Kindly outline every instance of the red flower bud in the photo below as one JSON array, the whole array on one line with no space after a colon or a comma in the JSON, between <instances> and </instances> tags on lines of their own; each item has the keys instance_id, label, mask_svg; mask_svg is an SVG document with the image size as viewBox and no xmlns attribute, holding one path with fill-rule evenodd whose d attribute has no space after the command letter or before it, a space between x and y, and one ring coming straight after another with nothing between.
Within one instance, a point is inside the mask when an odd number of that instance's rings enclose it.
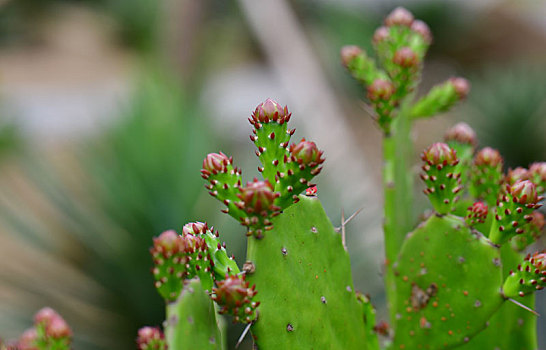
<instances>
[{"instance_id":1,"label":"red flower bud","mask_svg":"<svg viewBox=\"0 0 546 350\"><path fill-rule=\"evenodd\" d=\"M225 171L227 166L230 162L230 159L224 154L222 152L218 153L211 153L207 155L203 162L203 169L211 173L221 172Z\"/></svg>"},{"instance_id":2,"label":"red flower bud","mask_svg":"<svg viewBox=\"0 0 546 350\"><path fill-rule=\"evenodd\" d=\"M292 144L290 147L290 152L293 158L300 164L309 165L313 166L320 163L324 162L324 159L321 159L323 152L319 150L314 142L306 141L304 137L298 144Z\"/></svg>"},{"instance_id":3,"label":"red flower bud","mask_svg":"<svg viewBox=\"0 0 546 350\"><path fill-rule=\"evenodd\" d=\"M519 181L525 180L529 180L530 179L528 170L524 168L520 167L515 168L517 169L509 169L509 170L505 178L505 182L510 185L512 185Z\"/></svg>"},{"instance_id":4,"label":"red flower bud","mask_svg":"<svg viewBox=\"0 0 546 350\"><path fill-rule=\"evenodd\" d=\"M280 195L273 191L273 187L268 180L264 181L260 181L255 178L253 182L248 182L245 187L241 189L241 193L237 196L243 201L246 208L250 209L254 212L259 213L265 210L270 209L273 204L274 200Z\"/></svg>"},{"instance_id":5,"label":"red flower bud","mask_svg":"<svg viewBox=\"0 0 546 350\"><path fill-rule=\"evenodd\" d=\"M405 68L416 67L419 63L419 58L415 52L411 48L407 47L402 47L396 51L393 58L393 62L398 65Z\"/></svg>"},{"instance_id":6,"label":"red flower bud","mask_svg":"<svg viewBox=\"0 0 546 350\"><path fill-rule=\"evenodd\" d=\"M138 329L137 345L138 349L146 349L153 344L158 350L166 350L167 348L166 344L163 343L164 335L159 328L155 327L147 327L149 326Z\"/></svg>"},{"instance_id":7,"label":"red flower bud","mask_svg":"<svg viewBox=\"0 0 546 350\"><path fill-rule=\"evenodd\" d=\"M420 20L415 20L411 25L411 30L421 35L426 43L429 44L432 42L432 35L430 30L427 24L424 22Z\"/></svg>"},{"instance_id":8,"label":"red flower bud","mask_svg":"<svg viewBox=\"0 0 546 350\"><path fill-rule=\"evenodd\" d=\"M364 52L358 46L352 45L343 46L340 53L342 65L347 68L352 61L352 60L361 55Z\"/></svg>"},{"instance_id":9,"label":"red flower bud","mask_svg":"<svg viewBox=\"0 0 546 350\"><path fill-rule=\"evenodd\" d=\"M447 131L444 137L446 141L455 141L462 144L469 144L473 146L477 145L477 139L476 135L474 131L468 124L462 122L457 124L451 128Z\"/></svg>"},{"instance_id":10,"label":"red flower bud","mask_svg":"<svg viewBox=\"0 0 546 350\"><path fill-rule=\"evenodd\" d=\"M393 84L389 81L381 79L376 79L367 89L368 92L367 97L372 101L382 100L386 101L394 94L395 88Z\"/></svg>"},{"instance_id":11,"label":"red flower bud","mask_svg":"<svg viewBox=\"0 0 546 350\"><path fill-rule=\"evenodd\" d=\"M459 162L455 151L446 144L444 143L435 143L428 148L428 149L424 151L421 157L423 161L427 162L430 165L455 165Z\"/></svg>"},{"instance_id":12,"label":"red flower bud","mask_svg":"<svg viewBox=\"0 0 546 350\"><path fill-rule=\"evenodd\" d=\"M472 205L472 206L468 208L467 221L472 226L475 222L484 223L486 218L488 214L488 206L482 202L477 202Z\"/></svg>"},{"instance_id":13,"label":"red flower bud","mask_svg":"<svg viewBox=\"0 0 546 350\"><path fill-rule=\"evenodd\" d=\"M196 235L205 233L208 228L208 224L201 222L196 222L192 223L189 223L183 226L183 234L188 235Z\"/></svg>"},{"instance_id":14,"label":"red flower bud","mask_svg":"<svg viewBox=\"0 0 546 350\"><path fill-rule=\"evenodd\" d=\"M47 336L58 339L59 338L63 338L72 336L72 332L70 328L63 318L59 317L55 318L46 326L45 331Z\"/></svg>"},{"instance_id":15,"label":"red flower bud","mask_svg":"<svg viewBox=\"0 0 546 350\"><path fill-rule=\"evenodd\" d=\"M544 252L537 252L532 255L529 260L534 267L540 271L546 271L546 252L542 251Z\"/></svg>"},{"instance_id":16,"label":"red flower bud","mask_svg":"<svg viewBox=\"0 0 546 350\"><path fill-rule=\"evenodd\" d=\"M546 181L546 162L538 162L531 164L531 165L529 169L530 174L534 177L538 177L541 181Z\"/></svg>"},{"instance_id":17,"label":"red flower bud","mask_svg":"<svg viewBox=\"0 0 546 350\"><path fill-rule=\"evenodd\" d=\"M466 98L470 90L470 84L468 80L460 77L453 77L449 79L449 80L453 86L458 97L462 100Z\"/></svg>"},{"instance_id":18,"label":"red flower bud","mask_svg":"<svg viewBox=\"0 0 546 350\"><path fill-rule=\"evenodd\" d=\"M535 184L528 180L524 180L515 183L515 184L509 187L509 193L521 204L534 204L538 202L538 196Z\"/></svg>"},{"instance_id":19,"label":"red flower bud","mask_svg":"<svg viewBox=\"0 0 546 350\"><path fill-rule=\"evenodd\" d=\"M184 242L181 238L180 235L173 230L169 230L164 232L157 237L153 238L153 246L151 250L152 255L154 256L158 254L161 254L166 257L170 256L176 253L184 251L185 247Z\"/></svg>"},{"instance_id":20,"label":"red flower bud","mask_svg":"<svg viewBox=\"0 0 546 350\"><path fill-rule=\"evenodd\" d=\"M373 39L373 43L377 45L379 43L389 38L390 36L389 30L387 27L383 26L381 26L374 32Z\"/></svg>"},{"instance_id":21,"label":"red flower bud","mask_svg":"<svg viewBox=\"0 0 546 350\"><path fill-rule=\"evenodd\" d=\"M17 345L17 349L22 350L39 350L39 349L36 344L36 341L38 337L35 327L30 329L26 330L21 336L18 341Z\"/></svg>"},{"instance_id":22,"label":"red flower bud","mask_svg":"<svg viewBox=\"0 0 546 350\"><path fill-rule=\"evenodd\" d=\"M494 167L500 165L502 168L503 161L502 157L498 151L489 147L485 147L479 151L476 155L474 160L474 164L480 166L490 166Z\"/></svg>"},{"instance_id":23,"label":"red flower bud","mask_svg":"<svg viewBox=\"0 0 546 350\"><path fill-rule=\"evenodd\" d=\"M414 20L413 14L406 9L402 7L397 7L387 16L384 23L388 26L401 25L410 27Z\"/></svg>"},{"instance_id":24,"label":"red flower bud","mask_svg":"<svg viewBox=\"0 0 546 350\"><path fill-rule=\"evenodd\" d=\"M277 102L269 98L262 103L258 105L253 114L253 118L255 122L263 123L267 123L271 121L275 121L281 123L282 123L291 115L289 115L287 107L283 107Z\"/></svg>"}]
</instances>

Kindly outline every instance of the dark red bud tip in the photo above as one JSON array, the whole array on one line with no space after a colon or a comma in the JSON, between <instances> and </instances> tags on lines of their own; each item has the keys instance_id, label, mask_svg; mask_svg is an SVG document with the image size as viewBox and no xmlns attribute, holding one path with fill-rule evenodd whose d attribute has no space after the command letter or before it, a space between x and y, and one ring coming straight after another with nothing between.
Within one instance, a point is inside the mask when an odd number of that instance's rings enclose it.
<instances>
[{"instance_id":1,"label":"dark red bud tip","mask_svg":"<svg viewBox=\"0 0 546 350\"><path fill-rule=\"evenodd\" d=\"M283 123L289 119L290 115L286 106L282 107L279 103L269 98L257 106L252 116L254 123L267 123L271 121L275 121L279 123Z\"/></svg>"},{"instance_id":2,"label":"dark red bud tip","mask_svg":"<svg viewBox=\"0 0 546 350\"><path fill-rule=\"evenodd\" d=\"M139 329L138 332L137 343L138 349L145 349L153 343L157 343L164 339L164 335L160 329L156 327L150 327L146 326Z\"/></svg>"},{"instance_id":3,"label":"dark red bud tip","mask_svg":"<svg viewBox=\"0 0 546 350\"><path fill-rule=\"evenodd\" d=\"M415 20L411 25L411 30L421 35L426 43L429 44L432 42L432 35L430 30L427 24L424 22L420 20Z\"/></svg>"},{"instance_id":4,"label":"dark red bud tip","mask_svg":"<svg viewBox=\"0 0 546 350\"><path fill-rule=\"evenodd\" d=\"M461 100L465 99L470 91L470 84L468 80L460 77L453 77L449 79L449 80L453 86L457 95L458 95L459 99Z\"/></svg>"},{"instance_id":5,"label":"dark red bud tip","mask_svg":"<svg viewBox=\"0 0 546 350\"><path fill-rule=\"evenodd\" d=\"M304 137L298 144L292 144L290 147L290 151L291 155L295 158L298 163L306 165L313 163L319 164L324 162L324 158L321 158L323 152L319 150L314 142L306 141Z\"/></svg>"},{"instance_id":6,"label":"dark red bud tip","mask_svg":"<svg viewBox=\"0 0 546 350\"><path fill-rule=\"evenodd\" d=\"M546 181L546 162L538 162L531 164L531 165L529 169L530 174L534 177L538 177L541 181Z\"/></svg>"},{"instance_id":7,"label":"dark red bud tip","mask_svg":"<svg viewBox=\"0 0 546 350\"><path fill-rule=\"evenodd\" d=\"M211 153L206 156L203 162L203 169L211 173L221 172L225 171L227 166L230 162L230 159L224 154L222 152L218 153Z\"/></svg>"},{"instance_id":8,"label":"dark red bud tip","mask_svg":"<svg viewBox=\"0 0 546 350\"><path fill-rule=\"evenodd\" d=\"M480 166L498 166L498 165L502 166L503 162L503 158L498 151L489 147L485 147L479 151L476 155L474 160L474 164Z\"/></svg>"},{"instance_id":9,"label":"dark red bud tip","mask_svg":"<svg viewBox=\"0 0 546 350\"><path fill-rule=\"evenodd\" d=\"M477 141L476 134L472 128L467 124L462 122L457 124L451 128L447 131L444 137L446 141L455 141L459 143L465 144L469 144L476 147Z\"/></svg>"},{"instance_id":10,"label":"dark red bud tip","mask_svg":"<svg viewBox=\"0 0 546 350\"><path fill-rule=\"evenodd\" d=\"M423 161L424 161L431 165L457 165L458 159L455 150L451 148L445 143L435 143L428 148L428 149L424 151L421 157Z\"/></svg>"},{"instance_id":11,"label":"dark red bud tip","mask_svg":"<svg viewBox=\"0 0 546 350\"><path fill-rule=\"evenodd\" d=\"M348 67L351 62L357 57L363 54L363 53L362 49L357 46L353 45L348 45L341 48L340 55L342 64L344 67Z\"/></svg>"},{"instance_id":12,"label":"dark red bud tip","mask_svg":"<svg viewBox=\"0 0 546 350\"><path fill-rule=\"evenodd\" d=\"M383 26L381 26L374 32L373 39L373 43L377 45L378 44L383 41L388 39L390 36L389 30L387 27Z\"/></svg>"},{"instance_id":13,"label":"dark red bud tip","mask_svg":"<svg viewBox=\"0 0 546 350\"><path fill-rule=\"evenodd\" d=\"M412 13L406 9L402 7L397 7L386 17L385 21L385 25L389 26L400 25L406 26L410 27L414 21L414 17Z\"/></svg>"},{"instance_id":14,"label":"dark red bud tip","mask_svg":"<svg viewBox=\"0 0 546 350\"><path fill-rule=\"evenodd\" d=\"M372 101L384 100L385 101L389 99L395 92L395 88L393 84L389 81L381 79L376 79L367 89L368 92L367 97Z\"/></svg>"},{"instance_id":15,"label":"dark red bud tip","mask_svg":"<svg viewBox=\"0 0 546 350\"><path fill-rule=\"evenodd\" d=\"M183 226L183 234L188 234L193 235L204 234L207 229L208 229L208 225L206 223L200 222L192 222L194 223L189 223Z\"/></svg>"},{"instance_id":16,"label":"dark red bud tip","mask_svg":"<svg viewBox=\"0 0 546 350\"><path fill-rule=\"evenodd\" d=\"M509 170L505 178L505 182L510 185L512 185L519 181L525 180L529 180L530 179L529 172L527 169L520 167L515 168L517 169L509 169Z\"/></svg>"},{"instance_id":17,"label":"dark red bud tip","mask_svg":"<svg viewBox=\"0 0 546 350\"><path fill-rule=\"evenodd\" d=\"M516 199L517 199L520 204L534 204L538 202L538 196L537 192L536 185L530 181L526 180L516 182L513 186L509 186L509 193Z\"/></svg>"},{"instance_id":18,"label":"dark red bud tip","mask_svg":"<svg viewBox=\"0 0 546 350\"><path fill-rule=\"evenodd\" d=\"M407 47L402 47L396 51L393 58L393 62L398 65L405 68L416 67L419 63L419 58L415 52L411 48Z\"/></svg>"}]
</instances>

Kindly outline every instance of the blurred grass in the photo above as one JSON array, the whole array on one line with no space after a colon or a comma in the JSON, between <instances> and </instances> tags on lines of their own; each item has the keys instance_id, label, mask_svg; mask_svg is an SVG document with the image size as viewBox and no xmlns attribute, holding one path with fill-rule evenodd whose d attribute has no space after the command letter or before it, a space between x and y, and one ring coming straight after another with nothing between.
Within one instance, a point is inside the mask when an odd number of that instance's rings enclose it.
<instances>
[{"instance_id":1,"label":"blurred grass","mask_svg":"<svg viewBox=\"0 0 546 350\"><path fill-rule=\"evenodd\" d=\"M110 315L109 319L103 321L107 329L77 317L80 310L67 310L62 301L67 292L66 285L70 283L53 271L39 278L41 282L29 285L23 277L10 281L2 280L11 294L17 295L19 290L42 296L43 302L56 303L67 320L75 319L76 349L100 349L106 342L110 348L131 349L137 328L145 324L160 325L164 318L164 305L154 289L151 275L149 271L151 262L148 251L152 236L171 228L179 229L187 221L195 219L195 203L203 191L199 171L203 157L215 142L192 97L185 94L175 79L157 71L140 80L138 89L127 105L122 107L122 116L115 119L102 136L98 135L96 139L83 141L79 148L56 150L53 160L40 152L29 154L9 172L4 172L0 192L1 221L6 233L30 246L29 253L46 254L62 265L66 265L78 272L82 280L90 280L98 287L89 289L89 295L78 295L81 303ZM47 279L58 281L59 285L40 285ZM24 312L30 315L35 311L27 308ZM91 338L81 340L80 334ZM21 260L33 259L22 255Z\"/></svg>"}]
</instances>

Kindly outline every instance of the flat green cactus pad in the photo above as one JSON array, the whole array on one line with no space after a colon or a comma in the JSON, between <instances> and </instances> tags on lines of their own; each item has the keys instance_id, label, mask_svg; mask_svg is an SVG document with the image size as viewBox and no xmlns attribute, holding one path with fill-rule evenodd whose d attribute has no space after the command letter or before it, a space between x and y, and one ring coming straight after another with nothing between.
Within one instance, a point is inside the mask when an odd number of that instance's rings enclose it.
<instances>
[{"instance_id":1,"label":"flat green cactus pad","mask_svg":"<svg viewBox=\"0 0 546 350\"><path fill-rule=\"evenodd\" d=\"M342 244L340 234L336 233L325 213L318 199L300 195L300 201L287 209L280 215L274 219L274 228L259 240L254 237L249 237L248 258L254 265L255 269L247 278L250 284L256 284L257 295L256 299L260 302L258 319L251 329L259 350L278 349L367 349L363 310L362 305L357 301L352 280L349 257Z\"/></svg>"},{"instance_id":2,"label":"flat green cactus pad","mask_svg":"<svg viewBox=\"0 0 546 350\"><path fill-rule=\"evenodd\" d=\"M500 293L502 278L500 251L479 233L473 232L466 226L461 218L451 215L441 216L433 215L407 237L395 266L397 297L396 334L394 340L394 349L448 349L469 341L472 336L484 328L490 317L502 305L503 299Z\"/></svg>"},{"instance_id":3,"label":"flat green cactus pad","mask_svg":"<svg viewBox=\"0 0 546 350\"><path fill-rule=\"evenodd\" d=\"M530 312L510 302L506 302L501 307L489 320L489 326L484 330L471 339L469 343L458 347L457 350L519 350L538 349L536 331L536 327L537 317ZM522 258L520 254L512 249L509 244L501 246L501 255L503 266L503 273L505 278L508 276L510 268L516 266L520 263ZM535 297L534 293L521 297L514 297L517 301L533 309Z\"/></svg>"},{"instance_id":4,"label":"flat green cactus pad","mask_svg":"<svg viewBox=\"0 0 546 350\"><path fill-rule=\"evenodd\" d=\"M218 325L213 302L205 292L199 279L195 278L186 282L184 287L180 295L176 301L167 305L167 317L165 329L165 335L169 349L181 350L192 349L208 349L210 350L223 349L223 339Z\"/></svg>"}]
</instances>

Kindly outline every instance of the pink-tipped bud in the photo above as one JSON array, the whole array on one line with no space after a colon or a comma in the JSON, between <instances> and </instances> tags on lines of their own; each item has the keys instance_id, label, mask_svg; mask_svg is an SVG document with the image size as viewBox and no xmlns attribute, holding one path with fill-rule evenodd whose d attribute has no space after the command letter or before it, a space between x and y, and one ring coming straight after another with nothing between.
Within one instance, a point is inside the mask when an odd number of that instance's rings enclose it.
<instances>
[{"instance_id":1,"label":"pink-tipped bud","mask_svg":"<svg viewBox=\"0 0 546 350\"><path fill-rule=\"evenodd\" d=\"M169 230L164 232L157 237L153 238L153 246L151 249L151 254L155 256L156 255L161 254L165 257L171 256L176 253L184 251L185 248L184 243L179 234L173 230Z\"/></svg>"},{"instance_id":2,"label":"pink-tipped bud","mask_svg":"<svg viewBox=\"0 0 546 350\"><path fill-rule=\"evenodd\" d=\"M423 161L427 162L430 165L455 165L459 162L455 150L451 148L445 143L433 143L428 149L424 151L421 157Z\"/></svg>"},{"instance_id":3,"label":"pink-tipped bud","mask_svg":"<svg viewBox=\"0 0 546 350\"><path fill-rule=\"evenodd\" d=\"M502 168L503 161L502 157L498 151L489 147L485 147L479 151L476 155L474 159L474 164L478 166L489 166L494 167L500 165Z\"/></svg>"},{"instance_id":4,"label":"pink-tipped bud","mask_svg":"<svg viewBox=\"0 0 546 350\"><path fill-rule=\"evenodd\" d=\"M509 169L509 170L505 178L505 182L510 185L512 185L519 181L525 180L529 180L530 179L529 175L529 171L527 169L520 167L518 167L514 169Z\"/></svg>"},{"instance_id":5,"label":"pink-tipped bud","mask_svg":"<svg viewBox=\"0 0 546 350\"><path fill-rule=\"evenodd\" d=\"M395 88L393 84L389 81L381 79L376 79L367 89L368 94L367 95L370 100L373 101L383 100L384 101L388 100L395 92Z\"/></svg>"},{"instance_id":6,"label":"pink-tipped bud","mask_svg":"<svg viewBox=\"0 0 546 350\"><path fill-rule=\"evenodd\" d=\"M219 305L224 306L228 309L240 308L244 304L249 303L250 301L257 293L254 289L249 287L249 282L245 281L246 275L239 276L235 275L230 275L225 280L216 282L218 287L213 289L215 295L213 298Z\"/></svg>"},{"instance_id":7,"label":"pink-tipped bud","mask_svg":"<svg viewBox=\"0 0 546 350\"><path fill-rule=\"evenodd\" d=\"M521 204L536 204L538 201L538 196L535 184L528 180L524 180L515 183L515 184L509 187L509 193Z\"/></svg>"},{"instance_id":8,"label":"pink-tipped bud","mask_svg":"<svg viewBox=\"0 0 546 350\"><path fill-rule=\"evenodd\" d=\"M383 41L388 39L390 36L389 30L387 27L383 26L377 28L373 36L373 43L377 45L378 44Z\"/></svg>"},{"instance_id":9,"label":"pink-tipped bud","mask_svg":"<svg viewBox=\"0 0 546 350\"><path fill-rule=\"evenodd\" d=\"M290 152L292 156L299 164L310 165L316 165L325 161L321 157L323 152L319 150L315 143L310 141L306 141L304 137L298 144L292 144L290 147Z\"/></svg>"},{"instance_id":10,"label":"pink-tipped bud","mask_svg":"<svg viewBox=\"0 0 546 350\"><path fill-rule=\"evenodd\" d=\"M390 26L399 25L406 26L410 27L414 21L414 17L412 13L406 9L402 7L397 7L386 17L385 21L385 25Z\"/></svg>"},{"instance_id":11,"label":"pink-tipped bud","mask_svg":"<svg viewBox=\"0 0 546 350\"><path fill-rule=\"evenodd\" d=\"M462 100L466 98L470 91L470 84L468 80L460 77L453 77L449 79L449 80L453 86L457 95L458 96L460 100Z\"/></svg>"},{"instance_id":12,"label":"pink-tipped bud","mask_svg":"<svg viewBox=\"0 0 546 350\"><path fill-rule=\"evenodd\" d=\"M396 51L393 58L393 62L398 65L402 67L407 68L416 67L419 63L419 57L411 48L407 47L402 47Z\"/></svg>"},{"instance_id":13,"label":"pink-tipped bud","mask_svg":"<svg viewBox=\"0 0 546 350\"><path fill-rule=\"evenodd\" d=\"M472 206L468 208L467 221L471 225L477 222L482 223L484 223L488 214L488 206L482 202L477 202L472 205Z\"/></svg>"},{"instance_id":14,"label":"pink-tipped bud","mask_svg":"<svg viewBox=\"0 0 546 350\"><path fill-rule=\"evenodd\" d=\"M451 128L447 131L444 137L446 141L454 141L463 144L468 144L474 146L477 144L477 139L476 134L472 128L467 124L463 122L457 124Z\"/></svg>"},{"instance_id":15,"label":"pink-tipped bud","mask_svg":"<svg viewBox=\"0 0 546 350\"><path fill-rule=\"evenodd\" d=\"M208 228L208 224L201 222L192 222L194 223L189 223L183 226L183 234L189 235L193 235L204 234Z\"/></svg>"},{"instance_id":16,"label":"pink-tipped bud","mask_svg":"<svg viewBox=\"0 0 546 350\"><path fill-rule=\"evenodd\" d=\"M211 173L222 172L226 170L227 166L230 162L229 158L221 152L219 153L211 153L206 156L203 162L203 169Z\"/></svg>"},{"instance_id":17,"label":"pink-tipped bud","mask_svg":"<svg viewBox=\"0 0 546 350\"><path fill-rule=\"evenodd\" d=\"M48 324L55 319L61 317L56 311L51 308L47 307L44 307L36 313L34 317L34 321L36 325L41 324Z\"/></svg>"},{"instance_id":18,"label":"pink-tipped bud","mask_svg":"<svg viewBox=\"0 0 546 350\"><path fill-rule=\"evenodd\" d=\"M146 349L150 346L156 346L158 350L162 350L167 349L165 345L161 344L164 338L164 334L159 328L155 327L143 327L138 330L137 345L138 349Z\"/></svg>"},{"instance_id":19,"label":"pink-tipped bud","mask_svg":"<svg viewBox=\"0 0 546 350\"><path fill-rule=\"evenodd\" d=\"M259 104L255 110L253 114L254 120L260 123L267 123L270 121L284 122L284 119L288 117L289 115L287 107L283 107L277 102L269 98L264 102Z\"/></svg>"},{"instance_id":20,"label":"pink-tipped bud","mask_svg":"<svg viewBox=\"0 0 546 350\"><path fill-rule=\"evenodd\" d=\"M59 317L53 319L45 328L45 332L47 336L58 339L72 336L72 332L70 328L63 318Z\"/></svg>"},{"instance_id":21,"label":"pink-tipped bud","mask_svg":"<svg viewBox=\"0 0 546 350\"><path fill-rule=\"evenodd\" d=\"M411 30L421 35L426 43L429 44L432 42L432 35L430 30L427 24L424 22L420 20L415 20L411 25Z\"/></svg>"},{"instance_id":22,"label":"pink-tipped bud","mask_svg":"<svg viewBox=\"0 0 546 350\"><path fill-rule=\"evenodd\" d=\"M268 180L264 181L260 181L255 178L254 181L246 183L246 186L241 189L241 193L237 196L244 202L245 207L257 213L270 209L273 204L275 199L280 195L273 191L273 187Z\"/></svg>"},{"instance_id":23,"label":"pink-tipped bud","mask_svg":"<svg viewBox=\"0 0 546 350\"><path fill-rule=\"evenodd\" d=\"M546 271L546 252L542 251L544 252L538 252L534 253L530 258L529 261L531 261L532 265L541 272Z\"/></svg>"},{"instance_id":24,"label":"pink-tipped bud","mask_svg":"<svg viewBox=\"0 0 546 350\"><path fill-rule=\"evenodd\" d=\"M342 48L340 52L340 53L342 65L347 68L353 60L357 57L363 54L363 53L362 49L357 46L353 45L348 45L343 47Z\"/></svg>"},{"instance_id":25,"label":"pink-tipped bud","mask_svg":"<svg viewBox=\"0 0 546 350\"><path fill-rule=\"evenodd\" d=\"M39 349L36 343L38 336L35 328L31 328L31 329L26 330L20 337L18 341L16 349L23 350L39 350Z\"/></svg>"},{"instance_id":26,"label":"pink-tipped bud","mask_svg":"<svg viewBox=\"0 0 546 350\"><path fill-rule=\"evenodd\" d=\"M540 181L546 181L546 162L536 162L530 165L529 172L531 176L536 177L540 179Z\"/></svg>"}]
</instances>

